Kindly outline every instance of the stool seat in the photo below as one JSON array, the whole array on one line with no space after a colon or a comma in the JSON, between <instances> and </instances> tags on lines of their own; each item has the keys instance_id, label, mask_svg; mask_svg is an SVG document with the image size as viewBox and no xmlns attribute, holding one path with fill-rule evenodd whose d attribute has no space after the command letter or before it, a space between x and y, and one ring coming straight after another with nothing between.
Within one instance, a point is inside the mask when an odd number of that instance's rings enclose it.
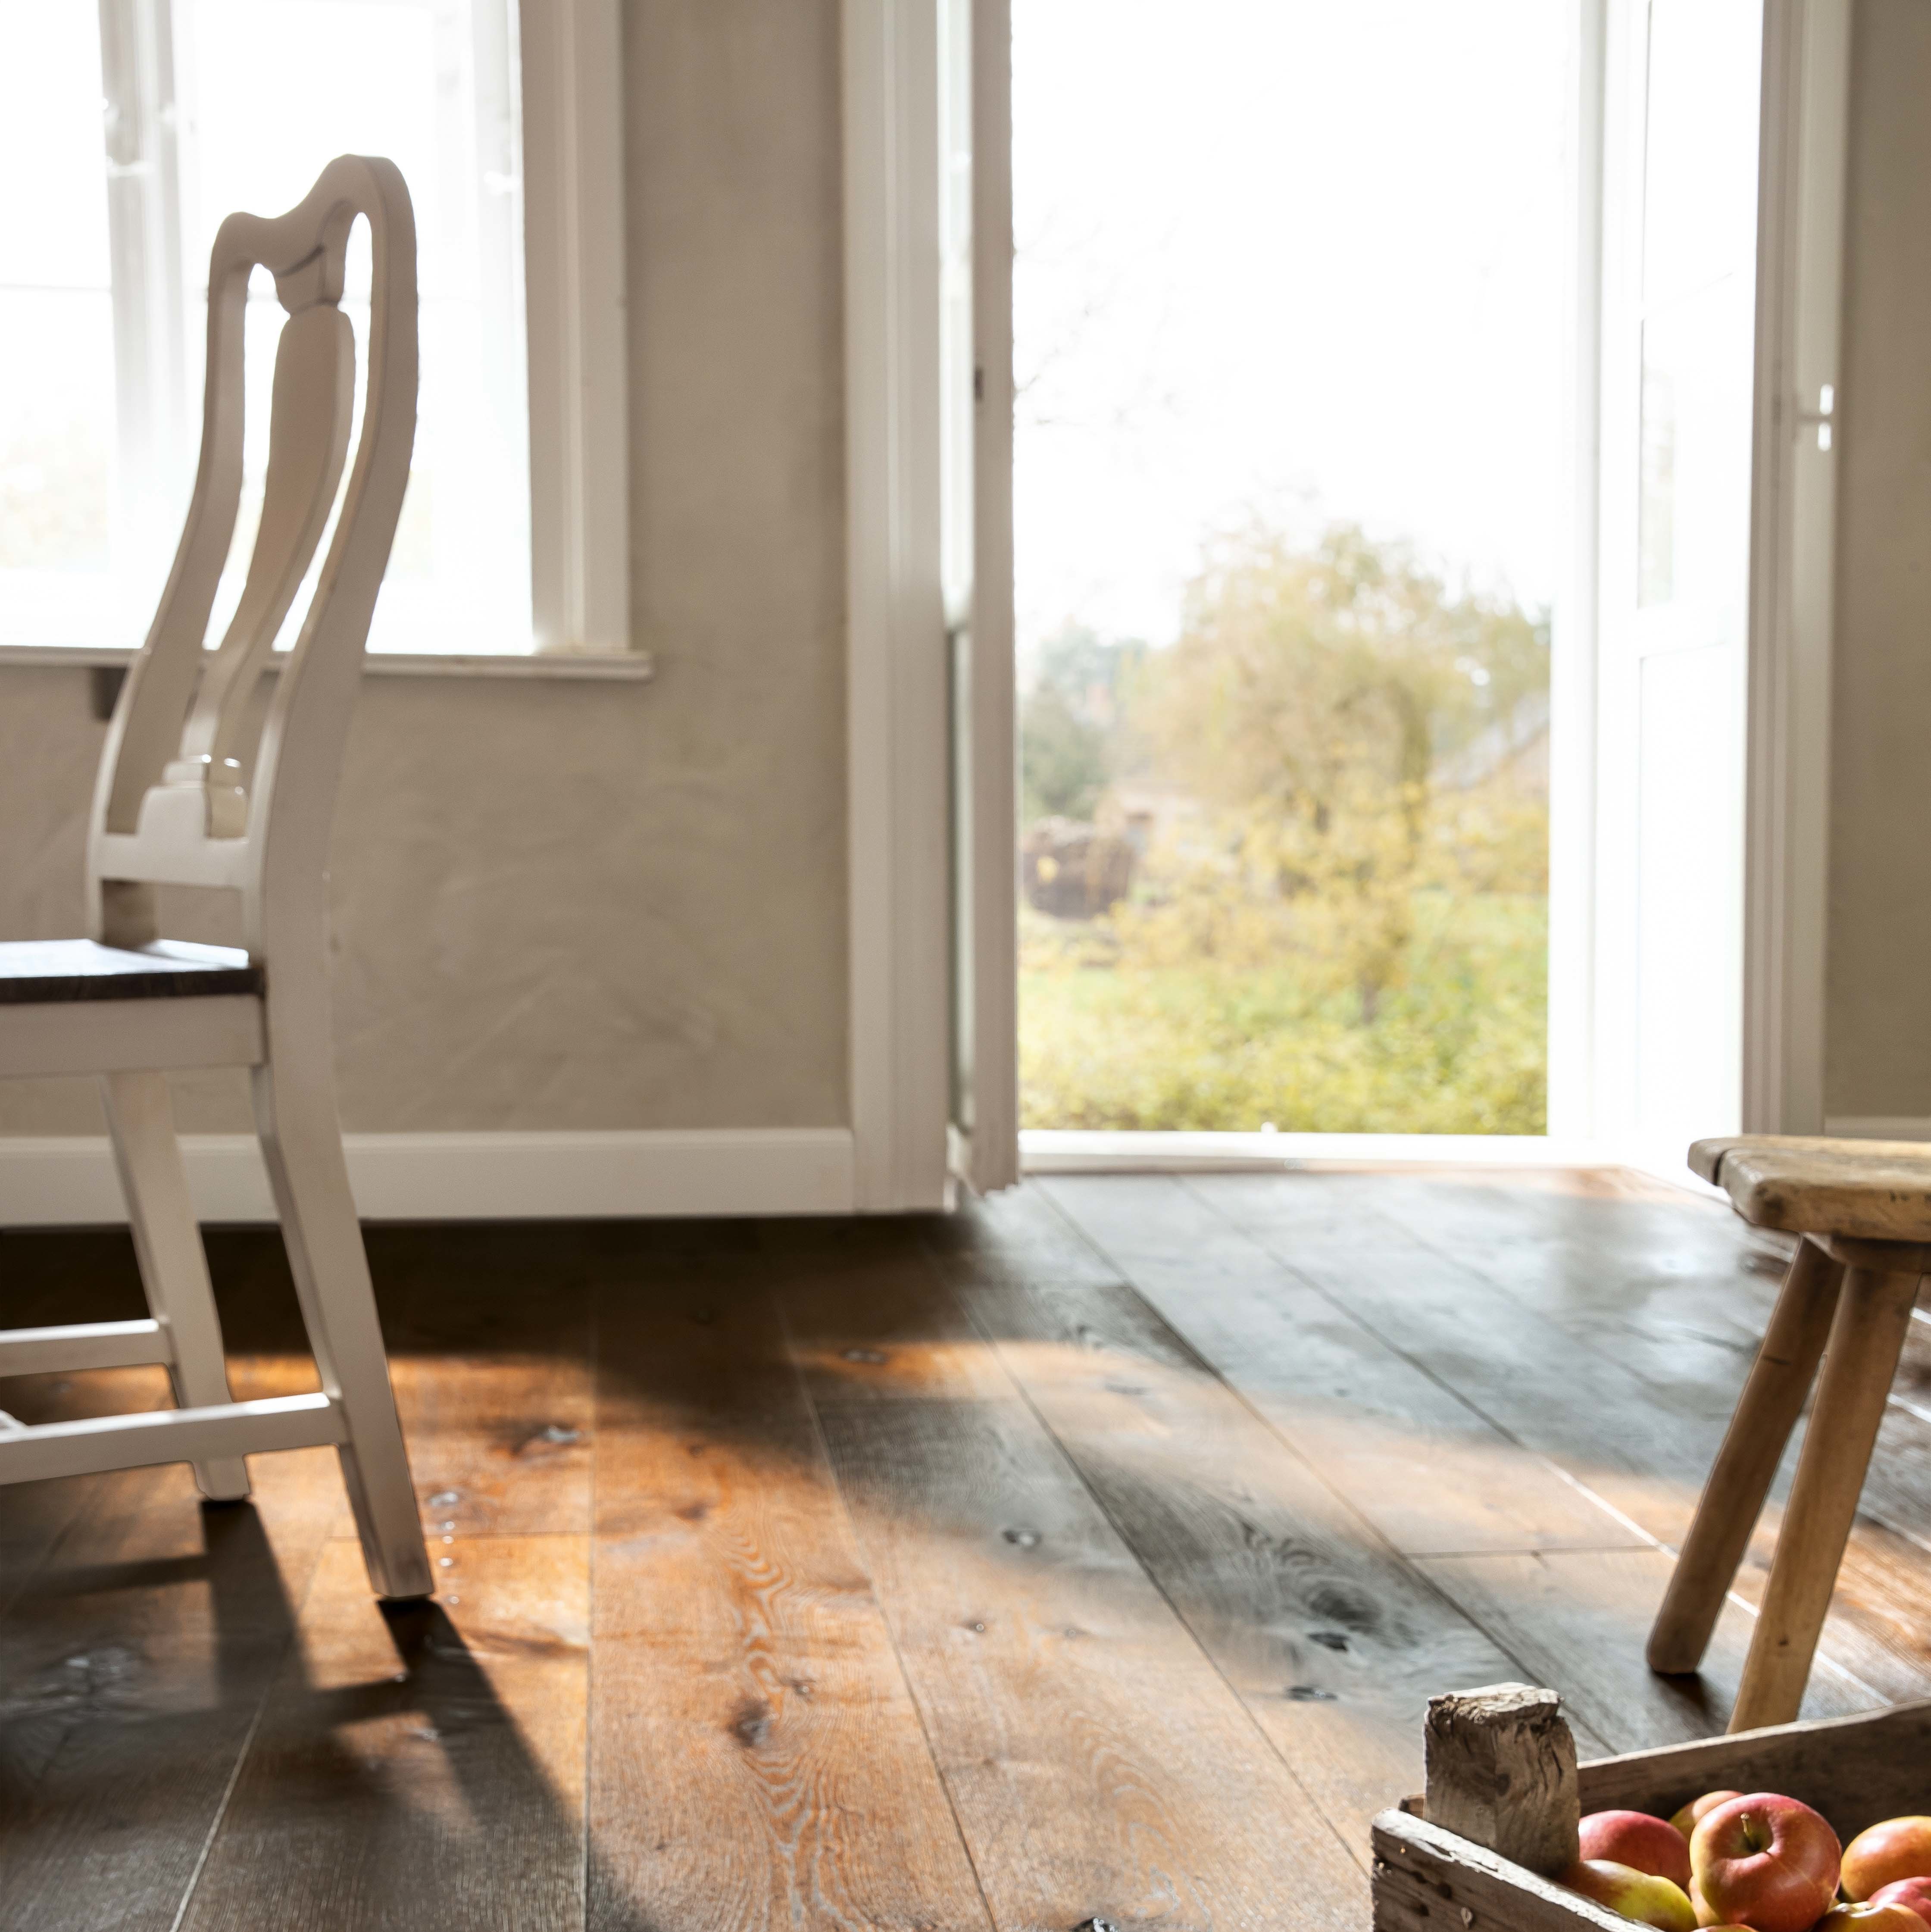
<instances>
[{"instance_id":1,"label":"stool seat","mask_svg":"<svg viewBox=\"0 0 1931 1932\"><path fill-rule=\"evenodd\" d=\"M1873 1240L1931 1243L1931 1143L1758 1136L1706 1139L1693 1144L1688 1164L1701 1178L1726 1191L1739 1216L1753 1226L1792 1232Z\"/></svg>"},{"instance_id":2,"label":"stool seat","mask_svg":"<svg viewBox=\"0 0 1931 1932\"><path fill-rule=\"evenodd\" d=\"M138 948L116 947L86 939L0 943L0 1005L47 1004L88 1000L262 994L265 984L262 970L241 950L157 939Z\"/></svg>"}]
</instances>

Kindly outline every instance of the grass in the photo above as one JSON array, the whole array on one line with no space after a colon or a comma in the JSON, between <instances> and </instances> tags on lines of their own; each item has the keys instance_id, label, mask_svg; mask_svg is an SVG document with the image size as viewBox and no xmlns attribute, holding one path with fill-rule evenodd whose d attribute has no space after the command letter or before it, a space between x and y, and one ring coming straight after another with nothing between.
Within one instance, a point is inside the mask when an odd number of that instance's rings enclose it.
<instances>
[{"instance_id":1,"label":"grass","mask_svg":"<svg viewBox=\"0 0 1931 1932\"><path fill-rule=\"evenodd\" d=\"M1095 929L1022 910L1020 988L1021 1110L1024 1126L1069 1129L1249 1130L1270 1122L1280 1131L1533 1134L1545 1130L1547 902L1538 897L1417 896L1417 935L1399 982L1384 994L1375 1022L1363 1024L1356 996L1291 958L1276 967L1102 964Z\"/></svg>"}]
</instances>

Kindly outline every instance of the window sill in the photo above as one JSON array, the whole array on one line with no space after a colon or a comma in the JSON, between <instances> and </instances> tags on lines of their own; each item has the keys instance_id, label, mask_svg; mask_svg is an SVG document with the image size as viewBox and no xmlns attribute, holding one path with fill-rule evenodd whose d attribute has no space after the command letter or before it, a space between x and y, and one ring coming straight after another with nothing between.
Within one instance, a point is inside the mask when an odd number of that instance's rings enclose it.
<instances>
[{"instance_id":1,"label":"window sill","mask_svg":"<svg viewBox=\"0 0 1931 1932\"><path fill-rule=\"evenodd\" d=\"M653 656L645 651L601 654L538 653L481 655L383 652L367 654L364 659L365 673L382 676L649 681L655 676ZM133 650L55 646L0 646L0 668L11 665L50 668L124 669L136 654Z\"/></svg>"}]
</instances>

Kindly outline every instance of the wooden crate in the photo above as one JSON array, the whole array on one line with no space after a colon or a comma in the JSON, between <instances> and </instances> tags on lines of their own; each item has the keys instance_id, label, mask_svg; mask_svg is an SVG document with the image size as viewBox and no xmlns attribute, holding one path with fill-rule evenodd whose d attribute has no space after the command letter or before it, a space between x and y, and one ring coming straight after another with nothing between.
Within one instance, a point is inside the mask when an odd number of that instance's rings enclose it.
<instances>
[{"instance_id":1,"label":"wooden crate","mask_svg":"<svg viewBox=\"0 0 1931 1932\"><path fill-rule=\"evenodd\" d=\"M1429 1792L1377 1817L1373 1826L1373 1925L1380 1932L1630 1932L1630 1922L1552 1881L1564 1842L1573 1848L1576 1820L1581 1814L1621 1808L1667 1816L1711 1790L1782 1792L1819 1810L1844 1840L1888 1816L1931 1811L1931 1700L1848 1718L1769 1728L1582 1763L1566 1779L1544 1764L1528 1776L1505 1739L1498 1750L1462 1751L1459 1764L1438 1766L1435 1711L1430 1712ZM1449 1830L1439 1820L1452 1814L1464 1829ZM1524 1864L1494 1848L1495 1842L1530 1861Z\"/></svg>"}]
</instances>

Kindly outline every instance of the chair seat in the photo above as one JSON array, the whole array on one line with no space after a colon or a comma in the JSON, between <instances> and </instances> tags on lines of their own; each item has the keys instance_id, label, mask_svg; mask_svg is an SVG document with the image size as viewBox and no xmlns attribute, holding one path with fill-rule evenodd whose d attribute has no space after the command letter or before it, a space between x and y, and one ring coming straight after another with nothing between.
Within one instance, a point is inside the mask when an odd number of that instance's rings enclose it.
<instances>
[{"instance_id":1,"label":"chair seat","mask_svg":"<svg viewBox=\"0 0 1931 1932\"><path fill-rule=\"evenodd\" d=\"M79 1001L261 994L265 984L262 970L242 950L160 940L136 950L120 949L82 939L0 943L0 1005L67 1004Z\"/></svg>"},{"instance_id":2,"label":"chair seat","mask_svg":"<svg viewBox=\"0 0 1931 1932\"><path fill-rule=\"evenodd\" d=\"M1766 1136L1698 1141L1690 1150L1689 1165L1699 1177L1726 1191L1738 1214L1753 1226L1792 1232L1889 1241L1931 1243L1931 1143Z\"/></svg>"}]
</instances>

